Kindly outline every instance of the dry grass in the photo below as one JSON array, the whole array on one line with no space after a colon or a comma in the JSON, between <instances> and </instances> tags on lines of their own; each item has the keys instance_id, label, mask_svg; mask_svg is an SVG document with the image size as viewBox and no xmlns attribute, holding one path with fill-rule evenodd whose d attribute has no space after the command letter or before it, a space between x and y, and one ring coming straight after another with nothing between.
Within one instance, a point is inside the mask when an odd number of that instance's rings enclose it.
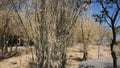
<instances>
[{"instance_id":1,"label":"dry grass","mask_svg":"<svg viewBox=\"0 0 120 68\"><path fill-rule=\"evenodd\" d=\"M0 68L29 68L29 62L33 61L32 60L32 57L31 52L30 54L31 50L30 52L31 49L28 48L24 51L23 51L21 56L14 57L10 58L0 61ZM68 47L67 52L67 64L66 68L79 68L79 65L82 59L81 59L83 55L81 51L81 47L79 43L78 45L70 47ZM90 44L88 53L89 55L89 59L98 59L98 49L97 51L98 47L96 45L92 46ZM100 58L105 58L103 59L107 58L111 58L110 51L109 47L105 46L101 46L100 54ZM17 62L17 64L14 64L16 65L11 64L11 62ZM28 51L29 53L26 54L26 51Z\"/></svg>"}]
</instances>

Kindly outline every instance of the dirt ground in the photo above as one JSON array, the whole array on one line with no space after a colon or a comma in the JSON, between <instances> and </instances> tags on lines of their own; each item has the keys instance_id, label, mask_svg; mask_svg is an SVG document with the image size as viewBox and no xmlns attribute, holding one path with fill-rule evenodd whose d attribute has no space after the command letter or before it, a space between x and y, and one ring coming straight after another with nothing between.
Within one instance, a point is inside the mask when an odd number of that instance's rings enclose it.
<instances>
[{"instance_id":1,"label":"dirt ground","mask_svg":"<svg viewBox=\"0 0 120 68\"><path fill-rule=\"evenodd\" d=\"M28 48L26 51L23 51L23 54L20 56L10 58L0 61L0 68L29 68L29 62L33 61L32 60L32 55L29 50ZM83 54L80 52L82 51L81 44L77 44L76 46L68 47L67 52L67 64L66 68L79 68L79 65L82 59ZM94 45L89 45L88 54L89 59L98 59L98 46ZM110 48L106 46L101 46L100 49L100 58L105 58L103 59L107 58L111 58L110 52ZM29 54L28 52L27 54L27 51L28 49Z\"/></svg>"},{"instance_id":2,"label":"dirt ground","mask_svg":"<svg viewBox=\"0 0 120 68\"><path fill-rule=\"evenodd\" d=\"M82 59L83 53L80 52L82 51L81 44L78 44L78 45L71 47L68 48L67 53L67 60L68 58L67 63L67 68L79 68L79 65ZM94 45L89 45L88 52L88 60L91 59L98 59L98 46ZM110 52L110 48L106 46L100 46L100 54L99 58L111 58Z\"/></svg>"},{"instance_id":3,"label":"dirt ground","mask_svg":"<svg viewBox=\"0 0 120 68\"><path fill-rule=\"evenodd\" d=\"M1 61L0 62L0 68L29 68L28 64L29 66L29 62L33 61L32 60L32 57L31 48L20 47L19 49L18 47L18 50L22 50L21 54L22 55L13 57L6 59L5 59Z\"/></svg>"}]
</instances>

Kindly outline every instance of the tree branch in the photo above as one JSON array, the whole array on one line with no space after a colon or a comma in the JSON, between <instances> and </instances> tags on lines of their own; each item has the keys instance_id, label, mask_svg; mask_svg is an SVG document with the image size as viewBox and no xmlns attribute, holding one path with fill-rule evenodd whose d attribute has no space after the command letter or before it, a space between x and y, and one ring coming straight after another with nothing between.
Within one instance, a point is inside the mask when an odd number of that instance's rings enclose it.
<instances>
[{"instance_id":1,"label":"tree branch","mask_svg":"<svg viewBox=\"0 0 120 68\"><path fill-rule=\"evenodd\" d=\"M115 0L116 5L119 10L120 8L118 2L118 0Z\"/></svg>"},{"instance_id":2,"label":"tree branch","mask_svg":"<svg viewBox=\"0 0 120 68\"><path fill-rule=\"evenodd\" d=\"M102 2L101 1L99 2L105 12L106 16L112 21L112 16L111 18L107 11Z\"/></svg>"},{"instance_id":3,"label":"tree branch","mask_svg":"<svg viewBox=\"0 0 120 68\"><path fill-rule=\"evenodd\" d=\"M105 18L106 23L110 26L108 27L112 27L109 23L106 17Z\"/></svg>"},{"instance_id":4,"label":"tree branch","mask_svg":"<svg viewBox=\"0 0 120 68\"><path fill-rule=\"evenodd\" d=\"M120 14L117 21L115 24L115 27L118 23L120 18Z\"/></svg>"},{"instance_id":5,"label":"tree branch","mask_svg":"<svg viewBox=\"0 0 120 68\"><path fill-rule=\"evenodd\" d=\"M112 12L112 18L115 14L116 10L114 10L113 14Z\"/></svg>"},{"instance_id":6,"label":"tree branch","mask_svg":"<svg viewBox=\"0 0 120 68\"><path fill-rule=\"evenodd\" d=\"M114 24L116 20L119 12L120 11L119 7L115 14L113 20Z\"/></svg>"}]
</instances>

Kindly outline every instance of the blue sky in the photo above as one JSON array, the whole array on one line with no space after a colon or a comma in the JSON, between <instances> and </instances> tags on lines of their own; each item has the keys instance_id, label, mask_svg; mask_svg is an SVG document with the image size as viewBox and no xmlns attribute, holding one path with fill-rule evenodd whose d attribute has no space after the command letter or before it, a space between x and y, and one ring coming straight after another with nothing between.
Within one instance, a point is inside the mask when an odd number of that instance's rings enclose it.
<instances>
[{"instance_id":1,"label":"blue sky","mask_svg":"<svg viewBox=\"0 0 120 68\"><path fill-rule=\"evenodd\" d=\"M94 14L100 14L101 7L99 3L93 3L91 7L91 9L89 9L91 16ZM120 19L116 19L119 20L115 23L117 23L116 26L120 26ZM117 35L117 40L120 40L120 35ZM107 26L109 25L104 22L103 25ZM113 9L108 10L112 13L113 11ZM112 7L115 8L117 6ZM119 13L120 15L120 12ZM112 14L111 13L111 15L112 15ZM93 17L92 16L92 18L93 18Z\"/></svg>"},{"instance_id":2,"label":"blue sky","mask_svg":"<svg viewBox=\"0 0 120 68\"><path fill-rule=\"evenodd\" d=\"M93 3L90 10L91 15L96 14L100 14L101 7L99 3ZM116 21L118 27L119 25L120 27L120 20L118 19L117 23ZM110 8L109 12L111 12L111 16L113 11L114 10L116 9L114 9L111 10ZM116 7L115 5L114 8ZM120 15L120 12L119 13ZM104 22L104 24L105 24L105 23Z\"/></svg>"}]
</instances>

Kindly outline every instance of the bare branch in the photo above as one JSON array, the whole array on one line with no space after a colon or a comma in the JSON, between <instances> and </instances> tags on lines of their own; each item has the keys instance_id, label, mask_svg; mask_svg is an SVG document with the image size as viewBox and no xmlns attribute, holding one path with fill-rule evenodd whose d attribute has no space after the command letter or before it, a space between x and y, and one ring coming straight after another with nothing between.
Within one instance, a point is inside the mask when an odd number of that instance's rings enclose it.
<instances>
[{"instance_id":1,"label":"bare branch","mask_svg":"<svg viewBox=\"0 0 120 68\"><path fill-rule=\"evenodd\" d=\"M115 24L115 27L117 25L120 19L120 15L119 15L118 19Z\"/></svg>"},{"instance_id":2,"label":"bare branch","mask_svg":"<svg viewBox=\"0 0 120 68\"><path fill-rule=\"evenodd\" d=\"M112 21L112 16L111 18L107 11L102 2L101 1L99 2L105 12L106 16Z\"/></svg>"},{"instance_id":3,"label":"bare branch","mask_svg":"<svg viewBox=\"0 0 120 68\"><path fill-rule=\"evenodd\" d=\"M120 9L118 9L115 14L113 20L114 24L116 20L119 12L120 10Z\"/></svg>"},{"instance_id":4,"label":"bare branch","mask_svg":"<svg viewBox=\"0 0 120 68\"><path fill-rule=\"evenodd\" d=\"M112 27L108 21L106 17L105 19L106 23L110 26L108 27Z\"/></svg>"},{"instance_id":5,"label":"bare branch","mask_svg":"<svg viewBox=\"0 0 120 68\"><path fill-rule=\"evenodd\" d=\"M119 10L120 8L118 2L118 0L115 0L116 5Z\"/></svg>"}]
</instances>

